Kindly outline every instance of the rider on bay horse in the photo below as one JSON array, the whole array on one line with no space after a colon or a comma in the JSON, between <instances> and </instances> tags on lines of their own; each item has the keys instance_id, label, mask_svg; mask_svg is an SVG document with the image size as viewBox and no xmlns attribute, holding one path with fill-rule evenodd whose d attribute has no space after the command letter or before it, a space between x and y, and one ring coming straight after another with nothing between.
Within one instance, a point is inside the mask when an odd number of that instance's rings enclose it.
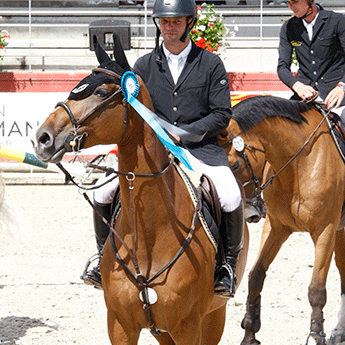
<instances>
[{"instance_id":1,"label":"rider on bay horse","mask_svg":"<svg viewBox=\"0 0 345 345\"><path fill-rule=\"evenodd\" d=\"M228 78L223 64L220 58L216 55L195 45L188 36L196 22L197 14L195 0L156 0L153 9L153 19L157 28L156 39L156 48L150 53L138 59L132 70L142 78L151 96L153 107L157 116L169 123L173 127L181 128L190 135L184 137L171 133L177 143L181 145L200 161L202 173L210 177L215 185L219 197L222 210L222 218L220 232L224 249L225 263L217 273L215 287L215 293L225 297L231 297L235 294L236 284L235 272L238 255L243 245L244 213L240 190L234 177L229 167L228 158L224 149L219 146L219 135L228 125L232 114ZM111 204L119 179L115 180L96 190L94 194L95 207L109 222L111 218ZM94 224L99 255L101 260L102 250L109 232L109 228L98 215L94 213ZM82 277L86 283L101 286L101 279L98 264L94 269L89 271ZM109 175L100 179L99 184L113 176ZM159 45L159 35L163 35L163 43ZM159 23L155 22L158 17Z\"/></svg>"}]
</instances>

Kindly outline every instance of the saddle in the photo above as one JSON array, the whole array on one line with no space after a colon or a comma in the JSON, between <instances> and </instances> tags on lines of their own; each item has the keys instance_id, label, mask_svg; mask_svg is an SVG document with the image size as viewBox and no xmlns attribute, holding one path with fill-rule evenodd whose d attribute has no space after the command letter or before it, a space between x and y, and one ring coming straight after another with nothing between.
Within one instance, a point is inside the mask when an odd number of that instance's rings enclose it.
<instances>
[{"instance_id":1,"label":"saddle","mask_svg":"<svg viewBox=\"0 0 345 345\"><path fill-rule=\"evenodd\" d=\"M200 189L201 187L202 197L203 199L207 204L210 210L212 216L215 221L218 228L220 227L221 223L221 207L218 196L217 191L214 184L210 178L206 175L202 175L201 180Z\"/></svg>"},{"instance_id":2,"label":"saddle","mask_svg":"<svg viewBox=\"0 0 345 345\"><path fill-rule=\"evenodd\" d=\"M345 164L345 128L339 115L335 113L331 112L329 112L326 108L323 103L313 102L312 101L312 105L325 117L327 123L330 130L330 132L335 143L339 153Z\"/></svg>"}]
</instances>

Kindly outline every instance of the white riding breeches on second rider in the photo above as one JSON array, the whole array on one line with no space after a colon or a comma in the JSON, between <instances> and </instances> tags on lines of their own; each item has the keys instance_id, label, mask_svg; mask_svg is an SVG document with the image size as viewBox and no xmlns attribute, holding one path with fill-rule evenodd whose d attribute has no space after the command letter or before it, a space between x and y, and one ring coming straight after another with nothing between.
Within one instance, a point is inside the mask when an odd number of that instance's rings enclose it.
<instances>
[{"instance_id":1,"label":"white riding breeches on second rider","mask_svg":"<svg viewBox=\"0 0 345 345\"><path fill-rule=\"evenodd\" d=\"M236 180L230 168L225 166L210 166L200 162L201 172L211 178L217 191L220 201L221 207L224 212L232 212L240 205L241 199L241 193ZM100 204L108 204L112 203L115 191L119 183L119 179L115 178L114 180L95 190L94 193L94 200ZM114 173L107 176L105 174L97 181L96 186L100 185L114 177ZM117 168L117 163L114 167L115 171Z\"/></svg>"},{"instance_id":2,"label":"white riding breeches on second rider","mask_svg":"<svg viewBox=\"0 0 345 345\"><path fill-rule=\"evenodd\" d=\"M340 116L342 122L345 126L345 106L341 106L337 108L333 108L330 110ZM324 101L319 95L316 100L317 101L324 102Z\"/></svg>"}]
</instances>

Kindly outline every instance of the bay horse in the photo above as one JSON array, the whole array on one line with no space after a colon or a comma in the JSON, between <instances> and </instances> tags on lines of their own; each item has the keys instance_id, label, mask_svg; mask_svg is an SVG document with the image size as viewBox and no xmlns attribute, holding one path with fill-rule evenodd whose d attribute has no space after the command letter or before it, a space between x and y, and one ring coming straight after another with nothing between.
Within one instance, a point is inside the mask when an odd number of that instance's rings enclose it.
<instances>
[{"instance_id":1,"label":"bay horse","mask_svg":"<svg viewBox=\"0 0 345 345\"><path fill-rule=\"evenodd\" d=\"M255 263L249 275L246 313L241 325L245 332L241 345L257 345L261 343L254 337L260 328L260 300L266 273L281 247L293 232L309 232L315 247L315 258L313 272L308 291L308 298L312 309L310 328L307 344L325 345L326 341L323 326L323 309L326 303L326 281L333 253L341 280L341 307L338 315L339 319L327 344L344 344L345 338L345 238L342 214L345 198L345 164L339 153L323 115L315 105L275 97L261 96L244 100L233 108L233 117L228 128L234 137L241 137L245 144L244 151L238 152L233 146L228 148L229 162L236 177L243 182L248 181L252 184L246 191L250 199L262 191L267 210L259 253Z\"/></svg>"},{"instance_id":2,"label":"bay horse","mask_svg":"<svg viewBox=\"0 0 345 345\"><path fill-rule=\"evenodd\" d=\"M214 276L216 249L203 229L188 189L166 149L151 128L124 99L123 90L119 84L123 72L130 69L123 51L114 50L115 62L110 59L106 53L97 45L96 52L101 68L96 69L87 81L80 83L76 90L84 90L100 78L106 79L82 97L58 103L58 107L51 113L37 131L34 138L36 155L43 161L58 163L70 146L83 144L84 149L99 144L118 144L118 169L121 194L121 209L117 216L113 231L113 240L109 236L105 246L100 268L107 312L108 335L113 345L137 344L142 329L149 328L161 345L182 345L219 344L224 329L227 299L214 296ZM245 246L240 255L236 273L240 284L244 271L248 247L248 229L245 233ZM153 111L149 94L142 80L138 76L139 84L138 101ZM180 256L175 260L182 247L185 247ZM185 246L187 238L191 238L189 245Z\"/></svg>"}]
</instances>

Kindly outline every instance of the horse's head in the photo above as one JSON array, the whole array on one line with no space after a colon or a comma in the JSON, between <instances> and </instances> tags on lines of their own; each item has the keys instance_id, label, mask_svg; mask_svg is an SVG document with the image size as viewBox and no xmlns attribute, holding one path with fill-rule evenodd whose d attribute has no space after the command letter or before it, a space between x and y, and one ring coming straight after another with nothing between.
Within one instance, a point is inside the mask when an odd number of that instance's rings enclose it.
<instances>
[{"instance_id":1,"label":"horse's head","mask_svg":"<svg viewBox=\"0 0 345 345\"><path fill-rule=\"evenodd\" d=\"M115 61L111 60L107 53L103 50L94 35L94 43L96 55L100 64L99 68L93 70L92 74L83 79L71 92L66 102L58 102L56 109L48 117L32 137L32 141L37 155L42 161L59 162L66 152L89 147L99 144L113 144L121 142L126 134L127 118L127 109L120 85L121 77L125 71L131 70L124 53L118 36L114 34L114 53ZM112 125L107 127L107 123Z\"/></svg>"},{"instance_id":2,"label":"horse's head","mask_svg":"<svg viewBox=\"0 0 345 345\"><path fill-rule=\"evenodd\" d=\"M258 222L260 218L265 216L266 208L260 196L262 181L267 179L271 172L269 164L266 163L267 157L267 144L271 138L265 139L263 133L267 132L267 128L271 128L273 135L277 137L275 131L277 122L282 119L287 119L294 123L300 124L307 121L302 114L310 109L310 105L300 102L288 100L282 98L269 96L258 96L245 99L233 108L233 118L230 122L228 129L235 138L227 149L229 162L236 178L240 180L245 188L246 196L246 214L248 222ZM236 137L241 137L244 143L236 144ZM267 121L271 122L270 126Z\"/></svg>"},{"instance_id":3,"label":"horse's head","mask_svg":"<svg viewBox=\"0 0 345 345\"><path fill-rule=\"evenodd\" d=\"M260 219L265 217L266 213L265 205L261 197L261 192L260 187L264 177L267 173L269 166L265 159L265 154L260 143L253 141L253 137L246 135L246 133L242 132L237 122L232 119L229 124L228 131L230 134L227 139L228 143L225 147L228 155L229 164L236 178L242 183L245 190L246 198L246 218L249 223L255 223L260 221Z\"/></svg>"}]
</instances>

